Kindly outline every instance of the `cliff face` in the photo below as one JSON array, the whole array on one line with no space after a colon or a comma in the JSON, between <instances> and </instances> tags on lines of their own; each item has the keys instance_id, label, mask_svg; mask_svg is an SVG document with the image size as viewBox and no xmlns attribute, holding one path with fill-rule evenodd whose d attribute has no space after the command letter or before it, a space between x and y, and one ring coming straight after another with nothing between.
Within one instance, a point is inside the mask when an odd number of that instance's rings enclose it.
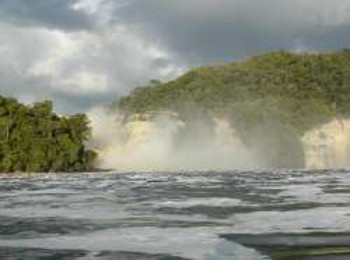
<instances>
[{"instance_id":1,"label":"cliff face","mask_svg":"<svg viewBox=\"0 0 350 260\"><path fill-rule=\"evenodd\" d=\"M336 119L330 122L312 130L306 132L302 138L305 156L305 167L311 169L342 168L346 168L350 167L350 120L338 120Z\"/></svg>"}]
</instances>

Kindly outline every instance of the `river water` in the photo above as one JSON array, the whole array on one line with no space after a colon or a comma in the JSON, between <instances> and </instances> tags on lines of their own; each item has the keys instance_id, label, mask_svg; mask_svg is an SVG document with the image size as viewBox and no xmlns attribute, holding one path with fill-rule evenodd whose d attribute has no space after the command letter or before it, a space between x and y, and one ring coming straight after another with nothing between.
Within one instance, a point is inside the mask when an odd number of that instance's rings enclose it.
<instances>
[{"instance_id":1,"label":"river water","mask_svg":"<svg viewBox=\"0 0 350 260\"><path fill-rule=\"evenodd\" d=\"M0 259L12 260L29 259L80 259L148 259L191 259L218 260L235 259L241 260L275 259L350 259L350 171L286 171L253 172L127 173L38 174L29 176L17 175L0 175Z\"/></svg>"}]
</instances>

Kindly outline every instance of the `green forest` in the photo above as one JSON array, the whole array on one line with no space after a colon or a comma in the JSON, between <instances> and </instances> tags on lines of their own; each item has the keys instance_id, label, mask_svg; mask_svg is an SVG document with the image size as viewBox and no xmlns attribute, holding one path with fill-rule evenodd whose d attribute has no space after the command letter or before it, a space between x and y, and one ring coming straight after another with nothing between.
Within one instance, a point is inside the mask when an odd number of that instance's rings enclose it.
<instances>
[{"instance_id":1,"label":"green forest","mask_svg":"<svg viewBox=\"0 0 350 260\"><path fill-rule=\"evenodd\" d=\"M49 101L39 102L29 106L19 103L15 98L10 98L0 97L0 172L60 172L85 171L92 170L96 155L94 151L86 149L85 144L90 135L90 130L88 125L88 121L85 115L79 114L68 117L63 116L59 116L53 112L53 104Z\"/></svg>"},{"instance_id":2,"label":"green forest","mask_svg":"<svg viewBox=\"0 0 350 260\"><path fill-rule=\"evenodd\" d=\"M194 68L182 76L169 82L151 81L148 86L138 88L114 104L114 107L130 113L145 114L143 113L168 110L177 112L184 119L191 123L188 116L195 110L200 110L204 114L210 116L224 116L228 118L246 141L247 145L263 140L265 144L261 147L271 147L270 155L271 165L277 165L283 167L303 166L303 158L301 151L300 137L307 131L322 124L326 123L335 118L350 118L350 50L346 49L337 52L321 53L293 53L285 51L278 51L255 56L241 62L236 62L222 66L202 67Z\"/></svg>"},{"instance_id":3,"label":"green forest","mask_svg":"<svg viewBox=\"0 0 350 260\"><path fill-rule=\"evenodd\" d=\"M255 122L276 119L284 124L288 124L294 127L299 131L304 131L314 126L314 124L323 122L331 117L350 117L350 50L346 50L330 53L320 53L316 54L306 53L297 54L284 51L273 52L253 57L243 62L238 62L222 66L194 68L184 75L175 80L164 83L153 81L147 86L135 89L133 93L123 98L114 106L133 113L144 113L149 111L172 110L182 112L186 106L195 106L213 113L232 113L233 119Z\"/></svg>"}]
</instances>

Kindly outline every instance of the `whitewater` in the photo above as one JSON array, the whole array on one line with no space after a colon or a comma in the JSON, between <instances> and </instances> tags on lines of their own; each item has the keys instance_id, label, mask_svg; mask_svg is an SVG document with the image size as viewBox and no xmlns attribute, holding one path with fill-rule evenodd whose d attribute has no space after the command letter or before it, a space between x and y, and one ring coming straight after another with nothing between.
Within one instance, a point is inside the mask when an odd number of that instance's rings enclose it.
<instances>
[{"instance_id":1,"label":"whitewater","mask_svg":"<svg viewBox=\"0 0 350 260\"><path fill-rule=\"evenodd\" d=\"M308 171L280 170L278 171L261 171L199 172L183 173L177 172L123 173L39 174L29 174L1 175L0 184L0 259L92 259L180 259L206 260L223 259L253 260L264 259L274 259L272 253L280 247L291 248L324 248L350 247L350 195L350 171ZM349 259L345 256L339 254L320 258L300 256L290 259Z\"/></svg>"}]
</instances>

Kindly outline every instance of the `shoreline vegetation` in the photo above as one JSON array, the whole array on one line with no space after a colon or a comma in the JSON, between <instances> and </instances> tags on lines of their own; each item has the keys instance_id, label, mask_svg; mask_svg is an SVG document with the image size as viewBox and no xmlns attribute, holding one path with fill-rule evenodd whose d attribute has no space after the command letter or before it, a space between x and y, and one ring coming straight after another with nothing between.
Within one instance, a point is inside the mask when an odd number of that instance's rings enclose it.
<instances>
[{"instance_id":1,"label":"shoreline vegetation","mask_svg":"<svg viewBox=\"0 0 350 260\"><path fill-rule=\"evenodd\" d=\"M48 101L39 102L29 106L19 103L15 98L10 98L0 97L0 172L74 172L89 171L94 169L94 162L97 155L94 151L87 149L85 145L90 136L90 129L86 115L82 114L78 114L70 116L60 116L53 112L53 106L52 102Z\"/></svg>"},{"instance_id":2,"label":"shoreline vegetation","mask_svg":"<svg viewBox=\"0 0 350 260\"><path fill-rule=\"evenodd\" d=\"M300 137L306 132L334 119L350 118L350 48L341 51L326 53L292 53L285 51L280 51L254 56L244 61L221 66L195 68L176 79L165 83L154 80L144 87L137 88L128 95L118 100L110 107L132 116L136 114L140 115L154 112L171 111L177 113L185 123L191 124L191 118L199 113L209 118L214 116L227 118L238 131L248 147L259 138L262 149L269 146L271 163L274 167L289 168L302 168L304 164L301 149ZM95 168L97 153L87 148L86 143L92 137L88 117L83 114L68 116L61 116L53 112L53 104L49 101L39 102L29 106L19 103L16 99L0 97L0 172L79 172L104 170Z\"/></svg>"}]
</instances>

